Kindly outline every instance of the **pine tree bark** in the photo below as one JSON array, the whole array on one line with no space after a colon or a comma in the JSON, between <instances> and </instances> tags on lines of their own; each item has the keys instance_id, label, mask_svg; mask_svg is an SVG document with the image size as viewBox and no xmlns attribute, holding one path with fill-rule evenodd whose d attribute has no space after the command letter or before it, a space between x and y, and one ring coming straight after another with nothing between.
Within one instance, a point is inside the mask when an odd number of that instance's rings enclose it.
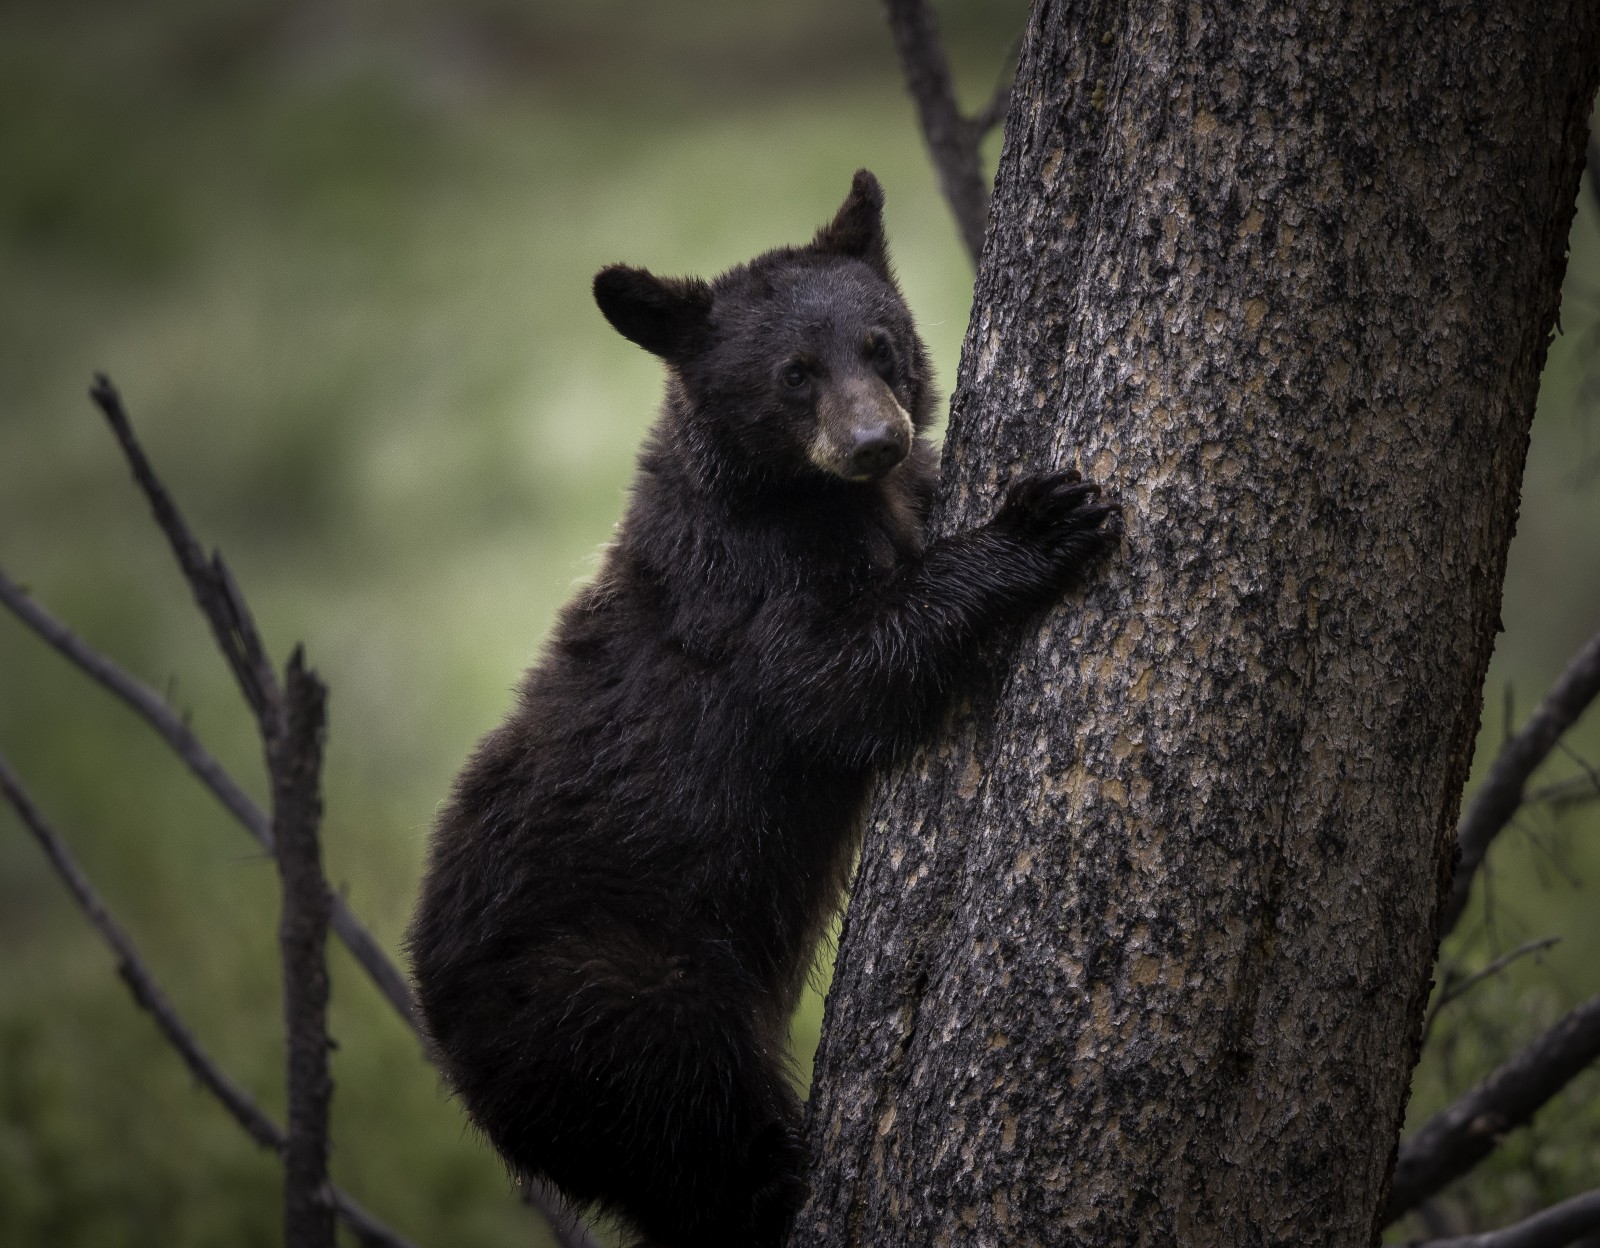
<instances>
[{"instance_id":1,"label":"pine tree bark","mask_svg":"<svg viewBox=\"0 0 1600 1248\"><path fill-rule=\"evenodd\" d=\"M954 715L944 738L883 786L869 829L829 1001L808 1124L813 1188L793 1245L1359 1245L1374 1241L1405 1100L1498 607L1538 379L1555 313L1600 51L1600 12L1592 0L1284 6L1261 0L1204 9L1174 0L1036 0L1020 63L946 449L938 529L981 522L1014 471L1075 462L1125 503L1128 534L1118 557L1021 644L1000 693Z\"/></svg>"}]
</instances>

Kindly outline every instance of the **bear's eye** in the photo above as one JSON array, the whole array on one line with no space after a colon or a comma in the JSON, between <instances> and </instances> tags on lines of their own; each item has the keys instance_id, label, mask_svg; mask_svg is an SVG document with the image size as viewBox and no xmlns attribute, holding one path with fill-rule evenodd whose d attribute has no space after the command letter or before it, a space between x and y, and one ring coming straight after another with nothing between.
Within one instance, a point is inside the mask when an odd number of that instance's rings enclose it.
<instances>
[{"instance_id":1,"label":"bear's eye","mask_svg":"<svg viewBox=\"0 0 1600 1248\"><path fill-rule=\"evenodd\" d=\"M794 390L803 387L808 381L808 373L800 364L790 364L782 370L781 379L785 387Z\"/></svg>"},{"instance_id":2,"label":"bear's eye","mask_svg":"<svg viewBox=\"0 0 1600 1248\"><path fill-rule=\"evenodd\" d=\"M894 351L887 339L880 335L874 335L868 341L868 356L873 365L883 371L889 371L893 369L895 362Z\"/></svg>"}]
</instances>

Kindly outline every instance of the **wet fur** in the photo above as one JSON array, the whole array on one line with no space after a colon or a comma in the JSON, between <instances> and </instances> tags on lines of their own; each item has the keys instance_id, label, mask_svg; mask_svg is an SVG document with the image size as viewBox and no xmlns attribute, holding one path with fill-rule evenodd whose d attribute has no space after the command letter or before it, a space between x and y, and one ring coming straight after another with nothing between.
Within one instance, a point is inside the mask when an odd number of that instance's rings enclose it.
<instances>
[{"instance_id":1,"label":"wet fur","mask_svg":"<svg viewBox=\"0 0 1600 1248\"><path fill-rule=\"evenodd\" d=\"M818 410L841 411L839 393L889 395L921 434L934 403L927 357L887 265L876 180L858 173L850 198L810 246L774 250L708 284L609 268L597 278L596 295L614 326L668 362L667 399L642 451L626 515L594 581L565 606L543 658L524 678L515 710L477 746L438 822L410 944L419 1000L449 1084L515 1172L546 1177L576 1200L625 1217L655 1245L757 1248L780 1243L801 1197L798 1105L785 1063L787 1028L820 935L842 892L873 776L930 733L995 633L1047 603L1110 542L1107 507L1071 473L1044 474L1017 486L991 524L927 544L923 530L937 463L920 436L903 462L873 482L848 481L817 466ZM798 350L816 359L816 391L802 404L778 376ZM893 362L861 353L873 333L888 335Z\"/></svg>"}]
</instances>

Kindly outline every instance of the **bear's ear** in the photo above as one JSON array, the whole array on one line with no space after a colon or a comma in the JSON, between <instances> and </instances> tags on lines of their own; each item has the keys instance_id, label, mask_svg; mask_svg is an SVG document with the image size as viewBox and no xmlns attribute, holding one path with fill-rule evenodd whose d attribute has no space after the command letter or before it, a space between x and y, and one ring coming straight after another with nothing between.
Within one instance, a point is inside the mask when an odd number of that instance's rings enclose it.
<instances>
[{"instance_id":1,"label":"bear's ear","mask_svg":"<svg viewBox=\"0 0 1600 1248\"><path fill-rule=\"evenodd\" d=\"M593 280L594 299L610 324L623 336L670 363L682 363L698 352L709 338L712 297L709 285L697 279L661 279L644 270L615 264L601 270Z\"/></svg>"},{"instance_id":2,"label":"bear's ear","mask_svg":"<svg viewBox=\"0 0 1600 1248\"><path fill-rule=\"evenodd\" d=\"M855 172L850 192L831 222L819 230L812 245L819 250L851 256L865 261L883 277L889 278L888 258L882 218L884 198L881 186L870 170L862 169Z\"/></svg>"}]
</instances>

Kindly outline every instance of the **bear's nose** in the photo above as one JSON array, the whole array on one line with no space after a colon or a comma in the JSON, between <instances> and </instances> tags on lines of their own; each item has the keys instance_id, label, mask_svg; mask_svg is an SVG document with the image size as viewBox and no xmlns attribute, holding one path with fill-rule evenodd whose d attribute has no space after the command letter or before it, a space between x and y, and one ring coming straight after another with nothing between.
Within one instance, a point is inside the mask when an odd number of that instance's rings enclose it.
<instances>
[{"instance_id":1,"label":"bear's nose","mask_svg":"<svg viewBox=\"0 0 1600 1248\"><path fill-rule=\"evenodd\" d=\"M850 475L857 477L874 477L883 474L903 459L907 451L904 439L896 435L897 431L887 425L856 431L849 458Z\"/></svg>"}]
</instances>

